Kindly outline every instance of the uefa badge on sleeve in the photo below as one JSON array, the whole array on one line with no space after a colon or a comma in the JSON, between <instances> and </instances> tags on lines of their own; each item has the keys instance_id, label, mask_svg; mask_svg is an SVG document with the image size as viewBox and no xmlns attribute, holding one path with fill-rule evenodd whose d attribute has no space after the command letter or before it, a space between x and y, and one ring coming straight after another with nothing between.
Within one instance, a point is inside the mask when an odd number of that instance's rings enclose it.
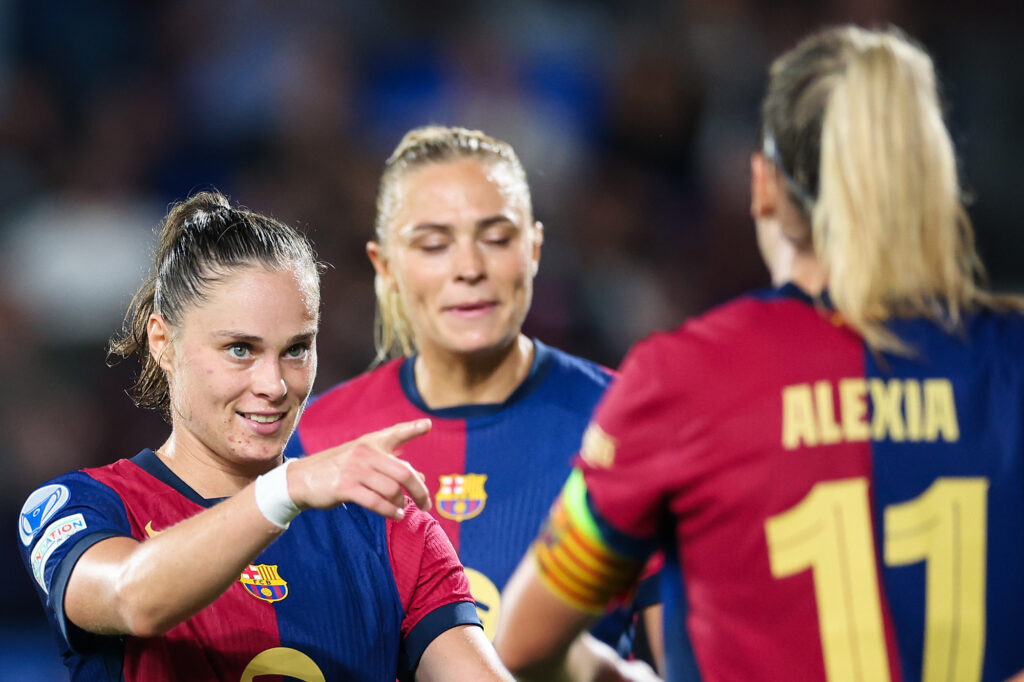
<instances>
[{"instance_id":1,"label":"uefa badge on sleeve","mask_svg":"<svg viewBox=\"0 0 1024 682\"><path fill-rule=\"evenodd\" d=\"M31 543L33 538L42 529L44 524L54 516L70 499L70 493L66 486L58 484L52 484L40 488L31 494L22 507L19 520L19 533L21 541L27 548Z\"/></svg>"},{"instance_id":2,"label":"uefa badge on sleeve","mask_svg":"<svg viewBox=\"0 0 1024 682\"><path fill-rule=\"evenodd\" d=\"M272 603L285 599L288 594L287 582L281 578L278 572L278 565L268 565L264 564L254 565L250 564L241 574L239 581L251 595L263 601Z\"/></svg>"}]
</instances>

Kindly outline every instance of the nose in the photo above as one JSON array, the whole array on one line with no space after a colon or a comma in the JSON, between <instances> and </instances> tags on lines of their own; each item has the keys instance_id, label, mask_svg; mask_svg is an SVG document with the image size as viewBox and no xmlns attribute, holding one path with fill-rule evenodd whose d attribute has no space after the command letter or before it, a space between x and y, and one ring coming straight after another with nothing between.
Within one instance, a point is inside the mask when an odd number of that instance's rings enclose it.
<instances>
[{"instance_id":1,"label":"nose","mask_svg":"<svg viewBox=\"0 0 1024 682\"><path fill-rule=\"evenodd\" d=\"M253 393L272 402L277 402L284 398L288 390L282 374L279 359L275 357L264 357L253 365L252 386Z\"/></svg>"},{"instance_id":2,"label":"nose","mask_svg":"<svg viewBox=\"0 0 1024 682\"><path fill-rule=\"evenodd\" d=\"M456 243L454 264L456 279L472 284L479 282L486 277L486 268L482 252L475 240L461 240Z\"/></svg>"}]
</instances>

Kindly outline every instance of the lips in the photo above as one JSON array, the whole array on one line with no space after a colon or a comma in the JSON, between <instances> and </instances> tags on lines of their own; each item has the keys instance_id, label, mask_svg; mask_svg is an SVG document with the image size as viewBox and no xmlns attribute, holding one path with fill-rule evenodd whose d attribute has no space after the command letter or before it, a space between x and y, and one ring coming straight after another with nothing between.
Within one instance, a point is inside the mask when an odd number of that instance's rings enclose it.
<instances>
[{"instance_id":1,"label":"lips","mask_svg":"<svg viewBox=\"0 0 1024 682\"><path fill-rule=\"evenodd\" d=\"M446 306L442 309L446 312L465 317L472 317L485 314L496 308L498 304L495 300L479 300Z\"/></svg>"},{"instance_id":2,"label":"lips","mask_svg":"<svg viewBox=\"0 0 1024 682\"><path fill-rule=\"evenodd\" d=\"M272 413L268 414L258 413L239 413L245 418L261 424L268 424L276 422L283 418L285 413Z\"/></svg>"},{"instance_id":3,"label":"lips","mask_svg":"<svg viewBox=\"0 0 1024 682\"><path fill-rule=\"evenodd\" d=\"M287 412L274 412L270 413L248 412L236 412L253 432L261 436L273 436L281 430Z\"/></svg>"}]
</instances>

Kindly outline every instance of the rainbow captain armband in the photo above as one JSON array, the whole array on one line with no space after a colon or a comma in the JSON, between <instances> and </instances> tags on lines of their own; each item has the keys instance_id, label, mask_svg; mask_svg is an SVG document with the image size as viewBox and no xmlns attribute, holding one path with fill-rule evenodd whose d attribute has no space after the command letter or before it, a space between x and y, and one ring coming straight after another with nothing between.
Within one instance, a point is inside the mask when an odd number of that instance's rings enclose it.
<instances>
[{"instance_id":1,"label":"rainbow captain armband","mask_svg":"<svg viewBox=\"0 0 1024 682\"><path fill-rule=\"evenodd\" d=\"M554 594L573 607L590 613L599 614L604 612L609 601L633 586L644 565L643 557L636 558L622 554L611 548L602 536L602 531L587 502L586 487L581 470L573 470L561 494L552 508L546 524L531 549L542 581Z\"/></svg>"}]
</instances>

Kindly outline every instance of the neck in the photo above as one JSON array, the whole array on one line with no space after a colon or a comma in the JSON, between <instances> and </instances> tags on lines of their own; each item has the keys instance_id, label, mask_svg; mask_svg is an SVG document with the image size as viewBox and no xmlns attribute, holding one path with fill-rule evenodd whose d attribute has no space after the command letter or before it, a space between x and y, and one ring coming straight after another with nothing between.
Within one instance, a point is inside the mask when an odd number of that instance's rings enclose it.
<instances>
[{"instance_id":1,"label":"neck","mask_svg":"<svg viewBox=\"0 0 1024 682\"><path fill-rule=\"evenodd\" d=\"M472 355L453 354L433 349L421 349L414 366L416 385L420 395L429 408L438 409L462 405L499 403L504 402L526 378L532 363L534 350L532 341L520 333L512 343L496 351Z\"/></svg>"},{"instance_id":2,"label":"neck","mask_svg":"<svg viewBox=\"0 0 1024 682\"><path fill-rule=\"evenodd\" d=\"M811 297L820 295L827 285L827 275L825 267L815 252L808 232L809 228L802 223L785 222L779 219L758 221L758 238L760 247L771 275L772 284L777 287L791 281Z\"/></svg>"},{"instance_id":3,"label":"neck","mask_svg":"<svg viewBox=\"0 0 1024 682\"><path fill-rule=\"evenodd\" d=\"M173 429L167 441L156 450L156 454L165 465L186 484L202 497L208 499L228 497L237 493L263 473L280 464L280 457L268 462L257 462L245 465L228 462L216 456L191 433L182 433L180 429Z\"/></svg>"},{"instance_id":4,"label":"neck","mask_svg":"<svg viewBox=\"0 0 1024 682\"><path fill-rule=\"evenodd\" d=\"M794 257L787 280L794 283L810 296L817 297L823 292L827 285L827 275L818 257L812 252L799 251Z\"/></svg>"}]
</instances>

